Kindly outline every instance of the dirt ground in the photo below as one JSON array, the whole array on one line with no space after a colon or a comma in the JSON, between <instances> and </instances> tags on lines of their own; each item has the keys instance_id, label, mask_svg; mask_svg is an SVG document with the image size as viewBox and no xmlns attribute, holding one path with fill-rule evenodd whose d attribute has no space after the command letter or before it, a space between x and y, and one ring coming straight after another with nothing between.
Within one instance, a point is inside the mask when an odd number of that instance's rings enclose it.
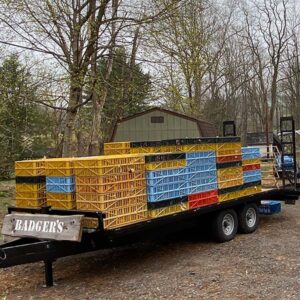
<instances>
[{"instance_id":1,"label":"dirt ground","mask_svg":"<svg viewBox=\"0 0 300 300\"><path fill-rule=\"evenodd\" d=\"M233 241L222 244L216 244L205 234L198 234L198 230L190 231L185 231L152 241L132 245L125 247L66 258L57 261L54 265L54 273L56 286L52 288L43 288L43 265L39 263L30 265L18 266L8 269L0 269L0 299L133 299L294 299L300 299L300 203L295 206L284 206L281 214L268 217L262 217L260 227L255 233L248 235L238 235Z\"/></svg>"}]
</instances>

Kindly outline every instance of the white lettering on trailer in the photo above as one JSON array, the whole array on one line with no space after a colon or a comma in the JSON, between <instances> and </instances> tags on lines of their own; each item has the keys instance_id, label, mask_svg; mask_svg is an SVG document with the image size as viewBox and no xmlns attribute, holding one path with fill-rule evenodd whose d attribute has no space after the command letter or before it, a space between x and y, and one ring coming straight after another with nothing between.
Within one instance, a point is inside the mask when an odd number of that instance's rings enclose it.
<instances>
[{"instance_id":1,"label":"white lettering on trailer","mask_svg":"<svg viewBox=\"0 0 300 300\"><path fill-rule=\"evenodd\" d=\"M78 215L62 216L56 215L38 214L14 213L5 216L2 229L2 234L11 236L20 237L34 237L42 239L66 240L75 241L80 241L82 234L82 225L83 215Z\"/></svg>"},{"instance_id":2,"label":"white lettering on trailer","mask_svg":"<svg viewBox=\"0 0 300 300\"><path fill-rule=\"evenodd\" d=\"M17 230L17 231L21 230L21 228L22 220L17 219L16 221L15 230Z\"/></svg>"},{"instance_id":3,"label":"white lettering on trailer","mask_svg":"<svg viewBox=\"0 0 300 300\"><path fill-rule=\"evenodd\" d=\"M57 225L58 229L57 232L60 233L63 231L64 223L63 222L59 222L59 220L57 220Z\"/></svg>"},{"instance_id":4,"label":"white lettering on trailer","mask_svg":"<svg viewBox=\"0 0 300 300\"><path fill-rule=\"evenodd\" d=\"M32 220L29 221L28 231L33 232L35 229L35 222Z\"/></svg>"}]
</instances>

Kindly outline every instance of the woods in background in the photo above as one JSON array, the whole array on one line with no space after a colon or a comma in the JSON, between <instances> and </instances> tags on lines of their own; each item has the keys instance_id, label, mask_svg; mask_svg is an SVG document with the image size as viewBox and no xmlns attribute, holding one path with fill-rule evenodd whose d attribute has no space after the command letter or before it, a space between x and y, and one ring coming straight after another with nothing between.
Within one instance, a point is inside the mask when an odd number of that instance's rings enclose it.
<instances>
[{"instance_id":1,"label":"woods in background","mask_svg":"<svg viewBox=\"0 0 300 300\"><path fill-rule=\"evenodd\" d=\"M99 155L104 141L109 140L114 126L120 118L139 112L150 106L162 106L215 123L220 128L224 120L236 120L239 135L244 138L248 131L271 131L277 128L279 116L293 114L296 120L297 130L300 126L299 21L297 1L279 0L224 1L201 0L153 0L149 1L109 0L24 0L14 1L0 0L0 22L2 30L0 54L2 58L0 75L1 79L0 86L1 98L0 119L1 151L0 162L5 174L14 160L44 155L63 156Z\"/></svg>"}]
</instances>

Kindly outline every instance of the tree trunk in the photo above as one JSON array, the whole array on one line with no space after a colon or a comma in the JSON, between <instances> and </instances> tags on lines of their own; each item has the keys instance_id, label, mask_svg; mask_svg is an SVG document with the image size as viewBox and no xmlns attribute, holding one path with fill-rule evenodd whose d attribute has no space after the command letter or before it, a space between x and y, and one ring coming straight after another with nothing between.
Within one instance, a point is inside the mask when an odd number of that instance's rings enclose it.
<instances>
[{"instance_id":1,"label":"tree trunk","mask_svg":"<svg viewBox=\"0 0 300 300\"><path fill-rule=\"evenodd\" d=\"M65 157L72 157L76 155L77 149L76 140L75 127L77 114L78 110L77 106L80 102L81 104L82 94L82 87L78 86L78 83L77 85L73 83L71 83L70 93L69 106L67 110L66 117L66 121L64 133L63 142L62 156Z\"/></svg>"}]
</instances>

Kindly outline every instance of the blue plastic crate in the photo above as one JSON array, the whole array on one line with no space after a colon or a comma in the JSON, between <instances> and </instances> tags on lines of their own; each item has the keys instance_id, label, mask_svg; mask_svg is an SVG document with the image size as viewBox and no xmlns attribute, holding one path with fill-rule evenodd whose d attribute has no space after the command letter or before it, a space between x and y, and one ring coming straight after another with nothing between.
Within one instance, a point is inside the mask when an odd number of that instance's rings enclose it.
<instances>
[{"instance_id":1,"label":"blue plastic crate","mask_svg":"<svg viewBox=\"0 0 300 300\"><path fill-rule=\"evenodd\" d=\"M216 158L214 157L211 157L207 158L201 158L189 159L185 160L187 161L187 165L188 167L195 166L208 166L208 167L212 165L216 165Z\"/></svg>"},{"instance_id":2,"label":"blue plastic crate","mask_svg":"<svg viewBox=\"0 0 300 300\"><path fill-rule=\"evenodd\" d=\"M261 158L260 149L257 147L242 147L242 158L243 160L254 159Z\"/></svg>"},{"instance_id":3,"label":"blue plastic crate","mask_svg":"<svg viewBox=\"0 0 300 300\"><path fill-rule=\"evenodd\" d=\"M181 175L174 175L162 177L154 178L154 179L146 177L147 186L153 186L169 184L183 182L187 181L188 178L187 175L183 174Z\"/></svg>"},{"instance_id":4,"label":"blue plastic crate","mask_svg":"<svg viewBox=\"0 0 300 300\"><path fill-rule=\"evenodd\" d=\"M243 174L244 182L246 183L260 181L262 180L262 177L261 170L251 170L249 171L244 171Z\"/></svg>"},{"instance_id":5,"label":"blue plastic crate","mask_svg":"<svg viewBox=\"0 0 300 300\"><path fill-rule=\"evenodd\" d=\"M180 182L178 183L168 184L164 185L148 186L147 187L147 194L152 194L161 193L178 190L186 189L188 184L186 183L188 182Z\"/></svg>"},{"instance_id":6,"label":"blue plastic crate","mask_svg":"<svg viewBox=\"0 0 300 300\"><path fill-rule=\"evenodd\" d=\"M256 153L260 154L260 148L258 147L242 147L242 154L258 154Z\"/></svg>"},{"instance_id":7,"label":"blue plastic crate","mask_svg":"<svg viewBox=\"0 0 300 300\"><path fill-rule=\"evenodd\" d=\"M261 158L261 157L260 153L250 153L248 154L242 154L242 160L257 159Z\"/></svg>"},{"instance_id":8,"label":"blue plastic crate","mask_svg":"<svg viewBox=\"0 0 300 300\"><path fill-rule=\"evenodd\" d=\"M210 170L208 171L193 172L189 172L187 175L187 180L203 179L217 178L217 171L215 170Z\"/></svg>"},{"instance_id":9,"label":"blue plastic crate","mask_svg":"<svg viewBox=\"0 0 300 300\"><path fill-rule=\"evenodd\" d=\"M151 171L146 171L146 177L149 181L151 179L162 178L172 176L182 175L186 174L186 168L173 168L175 169L170 169Z\"/></svg>"},{"instance_id":10,"label":"blue plastic crate","mask_svg":"<svg viewBox=\"0 0 300 300\"><path fill-rule=\"evenodd\" d=\"M261 174L261 170L249 170L247 171L243 171L243 175L244 177L251 176L258 176L260 175L261 177L262 172Z\"/></svg>"},{"instance_id":11,"label":"blue plastic crate","mask_svg":"<svg viewBox=\"0 0 300 300\"><path fill-rule=\"evenodd\" d=\"M59 193L70 193L75 192L75 180L74 176L59 177L55 177L47 176L46 179L46 192Z\"/></svg>"},{"instance_id":12,"label":"blue plastic crate","mask_svg":"<svg viewBox=\"0 0 300 300\"><path fill-rule=\"evenodd\" d=\"M148 202L157 202L174 198L176 198L188 195L188 189L181 189L179 190L171 191L160 193L151 194L147 194L147 198Z\"/></svg>"},{"instance_id":13,"label":"blue plastic crate","mask_svg":"<svg viewBox=\"0 0 300 300\"><path fill-rule=\"evenodd\" d=\"M244 183L247 183L260 181L262 180L262 176L260 174L259 176L253 175L255 176L250 176L244 177Z\"/></svg>"},{"instance_id":14,"label":"blue plastic crate","mask_svg":"<svg viewBox=\"0 0 300 300\"><path fill-rule=\"evenodd\" d=\"M208 185L212 184L217 183L217 178L215 177L211 177L213 178L209 178L193 179L188 181L188 186L191 187L197 186Z\"/></svg>"},{"instance_id":15,"label":"blue plastic crate","mask_svg":"<svg viewBox=\"0 0 300 300\"><path fill-rule=\"evenodd\" d=\"M190 166L186 168L185 167L186 173L186 174L197 173L209 171L215 171L217 170L216 165L217 164L211 164L209 165L202 165Z\"/></svg>"},{"instance_id":16,"label":"blue plastic crate","mask_svg":"<svg viewBox=\"0 0 300 300\"><path fill-rule=\"evenodd\" d=\"M200 152L190 152L186 153L186 158L187 160L192 159L204 158L208 158L215 157L216 156L216 152L214 151L204 151Z\"/></svg>"},{"instance_id":17,"label":"blue plastic crate","mask_svg":"<svg viewBox=\"0 0 300 300\"><path fill-rule=\"evenodd\" d=\"M218 188L218 187L217 183L212 183L208 184L192 186L189 186L188 190L188 194L193 194L203 192L214 190Z\"/></svg>"},{"instance_id":18,"label":"blue plastic crate","mask_svg":"<svg viewBox=\"0 0 300 300\"><path fill-rule=\"evenodd\" d=\"M261 205L258 207L259 211L260 214L271 215L271 214L280 213L281 211L281 203L280 201L276 201L272 200L270 201L261 201Z\"/></svg>"}]
</instances>

